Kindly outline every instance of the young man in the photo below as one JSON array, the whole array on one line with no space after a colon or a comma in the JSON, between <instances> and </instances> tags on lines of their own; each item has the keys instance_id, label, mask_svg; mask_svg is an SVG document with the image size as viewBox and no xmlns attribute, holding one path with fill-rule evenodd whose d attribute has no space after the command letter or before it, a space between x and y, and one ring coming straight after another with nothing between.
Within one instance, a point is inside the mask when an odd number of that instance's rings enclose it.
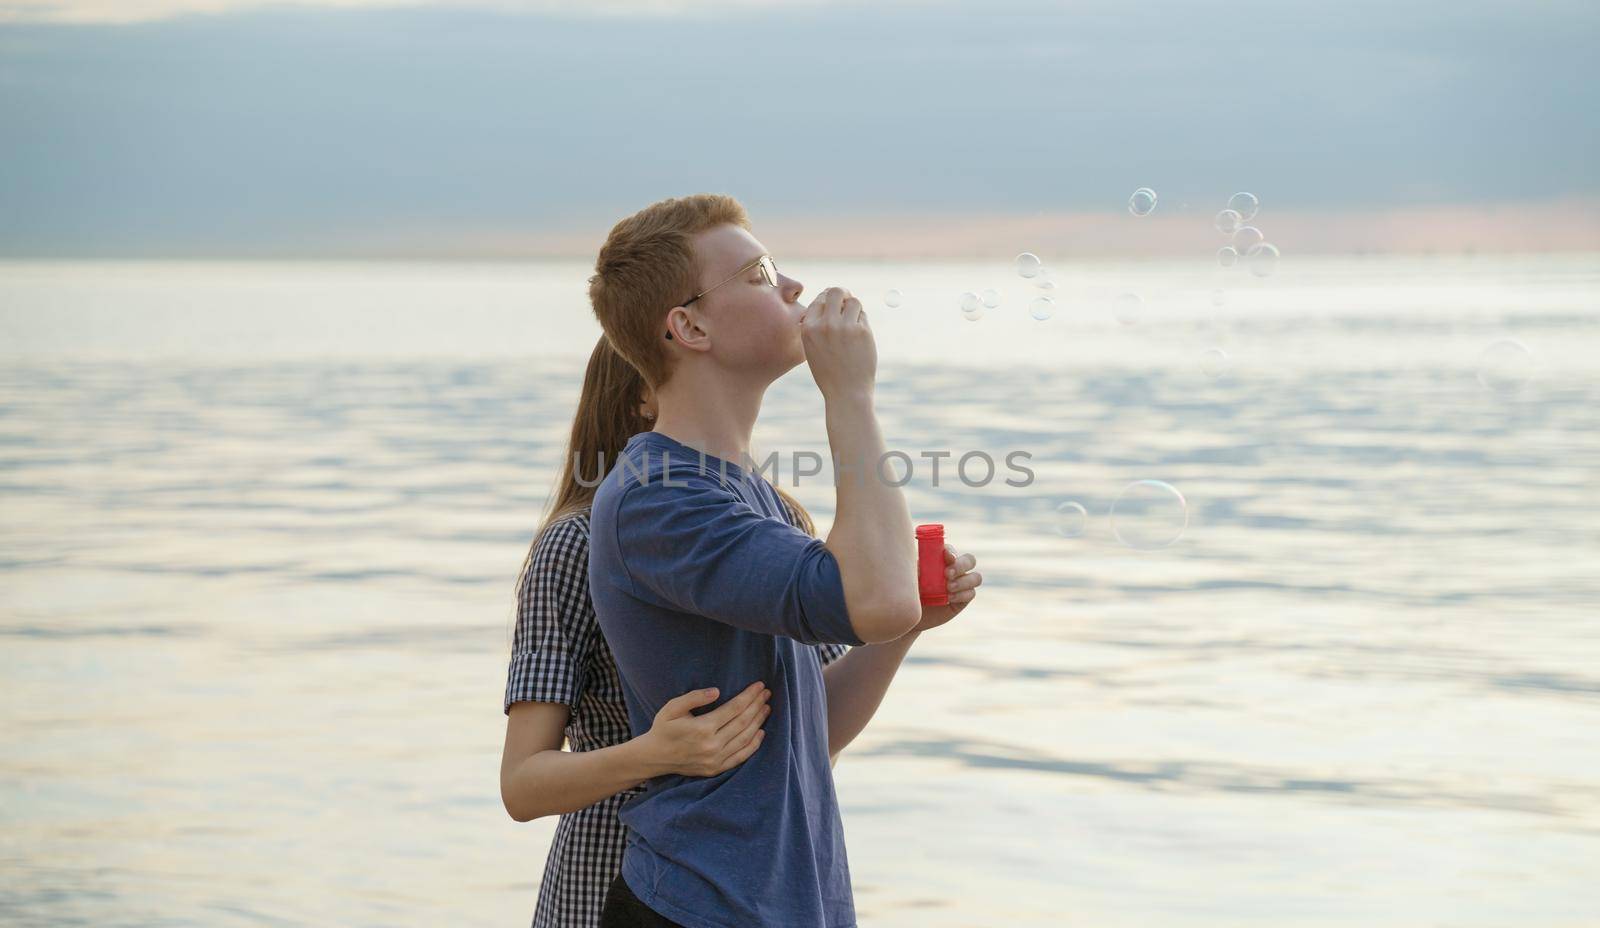
<instances>
[{"instance_id":1,"label":"young man","mask_svg":"<svg viewBox=\"0 0 1600 928\"><path fill-rule=\"evenodd\" d=\"M873 407L876 347L860 303L843 289L831 288L803 307L801 283L783 275L750 230L743 208L730 197L703 195L662 201L617 224L600 253L589 294L613 347L638 368L656 394L656 429L635 436L596 493L591 516L590 587L599 623L620 669L631 729L641 734L668 700L699 686L730 697L759 681L772 691L763 740L746 762L714 777L657 776L620 813L629 835L621 875L612 887L602 924L729 928L749 926L848 928L856 924L849 874L830 761L867 724L916 634L950 620L975 594L974 559L949 551L952 605L924 610L918 600L914 530L901 490L872 473L886 449ZM773 488L750 469L749 440L768 385L805 361L824 397L829 441L836 456L859 471L838 478L836 516L825 543L788 525ZM814 643L860 645L822 672Z\"/></svg>"}]
</instances>

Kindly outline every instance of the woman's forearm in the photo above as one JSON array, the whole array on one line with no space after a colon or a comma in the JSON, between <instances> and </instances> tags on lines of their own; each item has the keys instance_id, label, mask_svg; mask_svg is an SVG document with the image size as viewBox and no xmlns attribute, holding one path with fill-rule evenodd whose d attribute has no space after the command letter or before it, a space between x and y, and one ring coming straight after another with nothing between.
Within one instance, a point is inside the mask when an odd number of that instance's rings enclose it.
<instances>
[{"instance_id":1,"label":"woman's forearm","mask_svg":"<svg viewBox=\"0 0 1600 928\"><path fill-rule=\"evenodd\" d=\"M877 710L907 652L920 633L914 632L888 642L858 646L823 669L827 698L828 748L830 757L836 757L867 725Z\"/></svg>"},{"instance_id":2,"label":"woman's forearm","mask_svg":"<svg viewBox=\"0 0 1600 928\"><path fill-rule=\"evenodd\" d=\"M517 821L527 821L544 816L577 811L659 775L670 772L653 758L645 735L614 746L583 752L571 752L555 749L540 751L523 759L511 773L506 791L508 808Z\"/></svg>"}]
</instances>

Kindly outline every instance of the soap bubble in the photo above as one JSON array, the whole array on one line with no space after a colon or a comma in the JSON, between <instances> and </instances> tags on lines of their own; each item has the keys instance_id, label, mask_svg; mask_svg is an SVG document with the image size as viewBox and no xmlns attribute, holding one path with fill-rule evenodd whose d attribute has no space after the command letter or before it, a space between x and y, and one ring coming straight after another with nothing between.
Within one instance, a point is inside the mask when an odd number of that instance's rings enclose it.
<instances>
[{"instance_id":1,"label":"soap bubble","mask_svg":"<svg viewBox=\"0 0 1600 928\"><path fill-rule=\"evenodd\" d=\"M1048 283L1053 284L1053 274L1048 267L1041 267L1033 278L1035 286L1042 288Z\"/></svg>"},{"instance_id":2,"label":"soap bubble","mask_svg":"<svg viewBox=\"0 0 1600 928\"><path fill-rule=\"evenodd\" d=\"M1241 226L1243 218L1238 211L1231 209L1224 209L1217 214L1214 220L1214 226L1221 234L1231 235Z\"/></svg>"},{"instance_id":3,"label":"soap bubble","mask_svg":"<svg viewBox=\"0 0 1600 928\"><path fill-rule=\"evenodd\" d=\"M959 306L963 313L967 313L980 310L982 305L982 302L978 294L968 291L961 294L959 300Z\"/></svg>"},{"instance_id":4,"label":"soap bubble","mask_svg":"<svg viewBox=\"0 0 1600 928\"><path fill-rule=\"evenodd\" d=\"M1116 297L1114 304L1114 312L1118 321L1125 325L1132 325L1137 323L1141 317L1144 305L1144 300L1139 294L1132 292L1124 292Z\"/></svg>"},{"instance_id":5,"label":"soap bubble","mask_svg":"<svg viewBox=\"0 0 1600 928\"><path fill-rule=\"evenodd\" d=\"M1046 279L1036 281L1035 285L1039 290L1046 291L1047 293L1056 289L1056 285L1053 280Z\"/></svg>"},{"instance_id":6,"label":"soap bubble","mask_svg":"<svg viewBox=\"0 0 1600 928\"><path fill-rule=\"evenodd\" d=\"M1220 289L1213 289L1211 292L1211 304L1213 307L1220 308L1226 304L1226 294L1224 290Z\"/></svg>"},{"instance_id":7,"label":"soap bubble","mask_svg":"<svg viewBox=\"0 0 1600 928\"><path fill-rule=\"evenodd\" d=\"M1512 339L1495 341L1481 353L1478 360L1477 375L1479 382L1487 389L1501 395L1511 395L1521 390L1533 373L1533 357L1531 351L1519 341Z\"/></svg>"},{"instance_id":8,"label":"soap bubble","mask_svg":"<svg viewBox=\"0 0 1600 928\"><path fill-rule=\"evenodd\" d=\"M1129 213L1137 217L1147 216L1156 208L1157 196L1153 189L1146 187L1140 187L1134 191L1128 202Z\"/></svg>"},{"instance_id":9,"label":"soap bubble","mask_svg":"<svg viewBox=\"0 0 1600 928\"><path fill-rule=\"evenodd\" d=\"M1232 236L1232 245L1237 254L1242 255L1247 254L1254 246L1264 243L1264 234L1255 227L1246 225L1238 228Z\"/></svg>"},{"instance_id":10,"label":"soap bubble","mask_svg":"<svg viewBox=\"0 0 1600 928\"><path fill-rule=\"evenodd\" d=\"M902 293L897 289L890 289L885 294L883 300L886 306L890 308L897 308L902 305L903 299Z\"/></svg>"},{"instance_id":11,"label":"soap bubble","mask_svg":"<svg viewBox=\"0 0 1600 928\"><path fill-rule=\"evenodd\" d=\"M1054 314L1055 302L1050 296L1040 296L1033 299L1029 305L1029 312L1035 320L1044 321L1049 319Z\"/></svg>"},{"instance_id":12,"label":"soap bubble","mask_svg":"<svg viewBox=\"0 0 1600 928\"><path fill-rule=\"evenodd\" d=\"M1239 258L1239 254L1233 246L1229 245L1225 245L1217 251L1217 259L1219 266L1226 268L1233 267L1237 262Z\"/></svg>"},{"instance_id":13,"label":"soap bubble","mask_svg":"<svg viewBox=\"0 0 1600 928\"><path fill-rule=\"evenodd\" d=\"M1002 297L999 292L993 289L985 289L981 295L981 300L984 307L992 309L998 307L1002 301Z\"/></svg>"},{"instance_id":14,"label":"soap bubble","mask_svg":"<svg viewBox=\"0 0 1600 928\"><path fill-rule=\"evenodd\" d=\"M1246 192L1240 192L1233 195L1228 202L1228 208L1239 214L1242 220L1248 221L1254 218L1259 208L1259 200L1253 194Z\"/></svg>"},{"instance_id":15,"label":"soap bubble","mask_svg":"<svg viewBox=\"0 0 1600 928\"><path fill-rule=\"evenodd\" d=\"M1185 532L1188 522L1187 504L1182 494L1169 484L1156 480L1138 480L1125 487L1111 506L1110 519L1113 535L1126 546L1140 550L1153 550L1167 547L1177 542Z\"/></svg>"},{"instance_id":16,"label":"soap bubble","mask_svg":"<svg viewBox=\"0 0 1600 928\"><path fill-rule=\"evenodd\" d=\"M1033 278L1038 274L1042 266L1041 260L1032 253L1025 252L1018 255L1015 260L1017 272L1022 278Z\"/></svg>"},{"instance_id":17,"label":"soap bubble","mask_svg":"<svg viewBox=\"0 0 1600 928\"><path fill-rule=\"evenodd\" d=\"M1089 520L1088 513L1085 507L1076 501L1067 501L1058 505L1055 509L1055 526L1057 533L1066 538L1074 538L1082 536L1087 529Z\"/></svg>"},{"instance_id":18,"label":"soap bubble","mask_svg":"<svg viewBox=\"0 0 1600 928\"><path fill-rule=\"evenodd\" d=\"M962 315L968 321L975 322L981 319L984 315L984 309L980 306L972 311L963 310Z\"/></svg>"},{"instance_id":19,"label":"soap bubble","mask_svg":"<svg viewBox=\"0 0 1600 928\"><path fill-rule=\"evenodd\" d=\"M1276 269L1280 254L1278 249L1270 243L1262 243L1251 248L1246 256L1247 261L1252 274L1257 277L1264 278L1271 276Z\"/></svg>"},{"instance_id":20,"label":"soap bubble","mask_svg":"<svg viewBox=\"0 0 1600 928\"><path fill-rule=\"evenodd\" d=\"M1213 380L1218 379L1225 375L1231 367L1231 359L1222 348L1211 348L1203 352L1200 358L1200 366L1203 373Z\"/></svg>"}]
</instances>

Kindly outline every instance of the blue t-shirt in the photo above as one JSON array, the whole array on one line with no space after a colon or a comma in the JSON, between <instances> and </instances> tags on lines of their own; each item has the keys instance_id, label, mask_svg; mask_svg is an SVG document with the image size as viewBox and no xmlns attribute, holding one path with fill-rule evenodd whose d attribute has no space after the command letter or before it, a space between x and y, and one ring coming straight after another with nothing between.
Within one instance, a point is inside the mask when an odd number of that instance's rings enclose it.
<instances>
[{"instance_id":1,"label":"blue t-shirt","mask_svg":"<svg viewBox=\"0 0 1600 928\"><path fill-rule=\"evenodd\" d=\"M714 777L658 776L619 812L628 833L621 874L640 900L662 915L689 928L742 928L755 925L848 928L856 923L842 828L829 761L825 691L815 643L863 644L850 624L837 562L821 541L786 523L781 501L767 481L724 459L702 454L667 436L648 431L634 436L596 493L591 516L590 586L599 624L615 657L634 736L647 732L664 703L692 689L719 687L719 704L759 679L773 691L764 742L746 762Z\"/></svg>"}]
</instances>

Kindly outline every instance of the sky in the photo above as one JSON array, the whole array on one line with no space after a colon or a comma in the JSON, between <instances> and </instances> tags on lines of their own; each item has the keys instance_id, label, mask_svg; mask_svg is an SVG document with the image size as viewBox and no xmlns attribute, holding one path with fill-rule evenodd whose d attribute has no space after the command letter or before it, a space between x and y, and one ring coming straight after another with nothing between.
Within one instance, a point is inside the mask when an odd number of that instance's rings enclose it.
<instances>
[{"instance_id":1,"label":"sky","mask_svg":"<svg viewBox=\"0 0 1600 928\"><path fill-rule=\"evenodd\" d=\"M0 0L0 257L576 251L620 217L658 198L705 190L736 194L758 215L826 236L828 226L922 235L924 249L1012 220L1110 216L1142 185L1161 191L1157 220L1207 216L1235 190L1249 190L1295 228L1411 228L1411 238L1448 240L1466 222L1550 239L1554 248L1600 244L1600 5L1592 2L1227 2L1000 2L672 0L390 5L372 0L267 4L219 0Z\"/></svg>"}]
</instances>

